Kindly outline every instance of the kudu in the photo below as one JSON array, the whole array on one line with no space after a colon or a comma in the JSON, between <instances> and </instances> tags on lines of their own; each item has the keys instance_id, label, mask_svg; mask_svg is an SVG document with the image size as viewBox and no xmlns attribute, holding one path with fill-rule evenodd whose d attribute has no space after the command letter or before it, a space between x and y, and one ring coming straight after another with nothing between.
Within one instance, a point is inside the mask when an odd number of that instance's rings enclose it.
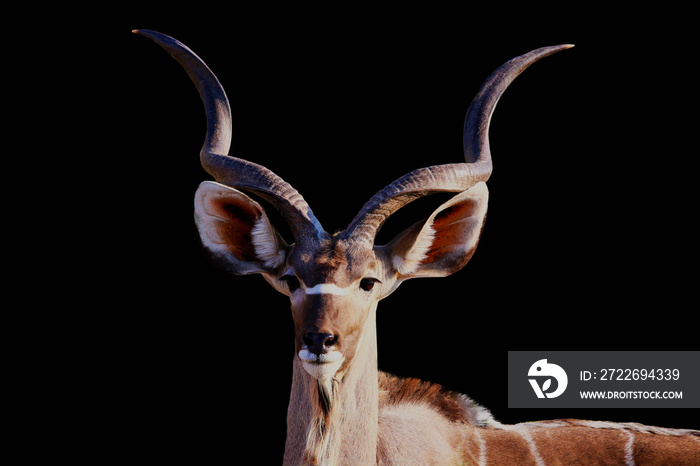
<instances>
[{"instance_id":1,"label":"kudu","mask_svg":"<svg viewBox=\"0 0 700 466\"><path fill-rule=\"evenodd\" d=\"M496 422L488 411L464 396L416 379L402 379L377 370L376 308L379 301L394 291L405 279L446 276L462 269L476 249L487 210L488 191L485 182L493 171L488 136L490 117L502 93L520 73L537 60L570 47L563 45L538 49L505 63L486 80L467 111L463 140L466 162L419 168L388 185L368 201L346 229L333 235L326 233L299 192L264 166L227 155L232 141L230 107L222 86L206 64L181 42L153 31L137 30L167 50L186 70L203 99L207 121L207 135L201 151L201 164L218 182L203 181L196 193L195 218L204 248L221 267L235 274L260 274L278 291L290 297L296 347L288 415L284 464L408 464L700 464L700 431L661 428L632 424L563 420L506 425ZM377 232L394 212L418 198L437 192L457 193L424 220L417 222L383 246L374 244ZM259 196L279 211L290 227L295 242L289 246L275 229L262 206L242 191Z\"/></svg>"}]
</instances>

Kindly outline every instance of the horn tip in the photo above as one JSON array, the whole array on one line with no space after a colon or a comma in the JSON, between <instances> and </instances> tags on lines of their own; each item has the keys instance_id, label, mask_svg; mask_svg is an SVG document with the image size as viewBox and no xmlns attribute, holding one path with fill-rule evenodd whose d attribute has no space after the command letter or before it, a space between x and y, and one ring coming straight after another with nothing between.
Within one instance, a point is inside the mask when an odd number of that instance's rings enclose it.
<instances>
[{"instance_id":1,"label":"horn tip","mask_svg":"<svg viewBox=\"0 0 700 466\"><path fill-rule=\"evenodd\" d=\"M131 32L135 34L139 35L153 39L157 38L159 36L163 36L163 34L158 33L158 32L146 29L133 29Z\"/></svg>"},{"instance_id":2,"label":"horn tip","mask_svg":"<svg viewBox=\"0 0 700 466\"><path fill-rule=\"evenodd\" d=\"M558 52L572 48L576 45L572 44L558 44L560 45L555 45L538 49L537 51L545 52L537 59L551 55Z\"/></svg>"}]
</instances>

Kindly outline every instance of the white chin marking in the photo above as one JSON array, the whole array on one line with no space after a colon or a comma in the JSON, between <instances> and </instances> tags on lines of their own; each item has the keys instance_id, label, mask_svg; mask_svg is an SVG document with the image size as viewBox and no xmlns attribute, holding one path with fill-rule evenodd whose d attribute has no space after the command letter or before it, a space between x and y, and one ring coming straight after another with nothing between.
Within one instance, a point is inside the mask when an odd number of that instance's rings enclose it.
<instances>
[{"instance_id":1,"label":"white chin marking","mask_svg":"<svg viewBox=\"0 0 700 466\"><path fill-rule=\"evenodd\" d=\"M298 355L303 367L309 375L319 380L327 380L333 378L335 374L341 366L344 359L342 353L335 351L322 354L319 357L305 348L300 351Z\"/></svg>"}]
</instances>

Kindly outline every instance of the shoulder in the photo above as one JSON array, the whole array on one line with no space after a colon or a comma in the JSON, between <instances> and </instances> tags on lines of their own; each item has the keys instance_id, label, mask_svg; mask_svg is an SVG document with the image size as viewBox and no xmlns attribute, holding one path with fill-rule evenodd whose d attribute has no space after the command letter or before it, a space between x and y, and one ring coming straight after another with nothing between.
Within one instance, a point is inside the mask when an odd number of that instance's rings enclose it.
<instances>
[{"instance_id":1,"label":"shoulder","mask_svg":"<svg viewBox=\"0 0 700 466\"><path fill-rule=\"evenodd\" d=\"M384 410L392 410L399 407L408 408L414 408L422 410L429 409L449 421L456 423L463 423L475 426L486 427L496 423L491 414L487 409L480 406L465 395L446 389L440 385L415 378L403 378L379 371L379 407L380 413Z\"/></svg>"}]
</instances>

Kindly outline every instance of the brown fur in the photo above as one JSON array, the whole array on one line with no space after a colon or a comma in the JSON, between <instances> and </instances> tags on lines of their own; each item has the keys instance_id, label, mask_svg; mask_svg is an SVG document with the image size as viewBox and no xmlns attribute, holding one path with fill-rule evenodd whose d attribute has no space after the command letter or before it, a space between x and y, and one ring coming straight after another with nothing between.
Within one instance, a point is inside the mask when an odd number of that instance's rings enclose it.
<instances>
[{"instance_id":1,"label":"brown fur","mask_svg":"<svg viewBox=\"0 0 700 466\"><path fill-rule=\"evenodd\" d=\"M466 422L468 418L463 398L458 394L445 389L438 384L427 382L414 378L400 378L384 372L380 372L379 377L380 396L379 401L380 409L385 406L405 404L425 404L452 422Z\"/></svg>"},{"instance_id":2,"label":"brown fur","mask_svg":"<svg viewBox=\"0 0 700 466\"><path fill-rule=\"evenodd\" d=\"M486 410L473 403L463 395L447 390L439 385L413 378L400 378L380 371L378 376L379 390L379 425L378 464L454 464L583 465L624 464L647 465L700 465L700 431L664 428L631 423L619 423L573 420L569 419L504 425L494 420Z\"/></svg>"},{"instance_id":3,"label":"brown fur","mask_svg":"<svg viewBox=\"0 0 700 466\"><path fill-rule=\"evenodd\" d=\"M644 465L700 465L700 431L662 428L631 423L614 423L566 419L562 420L525 423L492 429L482 429L479 433L483 439L486 451L485 459L489 462L508 464L508 459L515 455L525 459L539 457L544 464L579 465L627 464ZM531 439L532 444L522 443L518 438ZM529 464L525 461L517 464Z\"/></svg>"}]
</instances>

